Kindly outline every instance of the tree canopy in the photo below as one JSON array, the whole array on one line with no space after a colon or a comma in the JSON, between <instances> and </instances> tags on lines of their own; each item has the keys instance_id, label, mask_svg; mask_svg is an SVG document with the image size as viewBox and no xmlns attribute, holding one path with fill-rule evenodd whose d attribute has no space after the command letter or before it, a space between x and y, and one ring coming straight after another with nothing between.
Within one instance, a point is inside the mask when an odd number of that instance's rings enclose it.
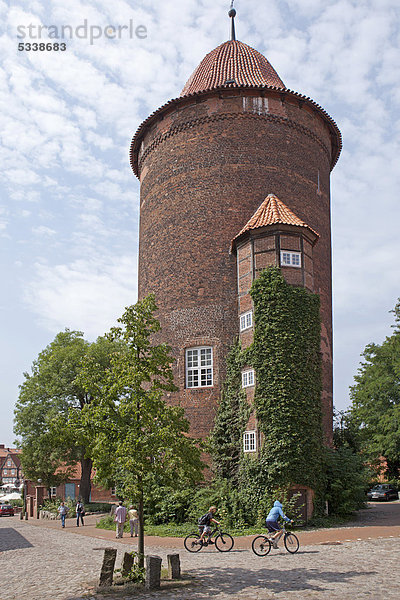
<instances>
[{"instance_id":1,"label":"tree canopy","mask_svg":"<svg viewBox=\"0 0 400 600\"><path fill-rule=\"evenodd\" d=\"M79 382L86 390L95 390L93 402L83 408L83 427L93 440L93 459L97 479L105 485L115 484L121 496L139 504L139 554L142 562L144 553L143 520L143 497L153 485L172 485L177 481L193 482L201 478L201 468L200 451L195 440L188 436L189 424L181 407L166 405L164 394L175 390L171 366L173 359L166 344L152 344L152 338L160 329L160 325L154 314L157 307L152 295L135 305L128 307L118 321L121 326L113 328L108 336L109 341L119 344L119 349L111 355L110 368L101 380L99 370L100 366L90 356L86 356Z\"/></svg>"},{"instance_id":2,"label":"tree canopy","mask_svg":"<svg viewBox=\"0 0 400 600\"><path fill-rule=\"evenodd\" d=\"M355 384L351 388L351 394L352 404L350 412L352 421L359 429L359 438L362 450L371 462L382 456L386 458L388 475L398 477L400 465L400 298L393 312L395 316L394 332L381 345L372 343L367 345L362 355L364 359L355 378Z\"/></svg>"},{"instance_id":3,"label":"tree canopy","mask_svg":"<svg viewBox=\"0 0 400 600\"><path fill-rule=\"evenodd\" d=\"M91 456L92 439L78 426L82 409L93 400L92 390L83 389L77 378L82 366L83 357L88 356L95 358L104 371L109 361L109 354L113 345L108 339L101 338L92 343L85 341L81 332L66 330L56 335L55 339L42 351L33 363L30 373L24 373L24 381L20 388L20 392L15 411L15 433L20 437L21 459L25 477L34 480L40 479L47 488L55 486L69 478L75 464L80 461L81 468L80 495L85 502L89 501L90 491L90 478L92 465Z\"/></svg>"}]
</instances>

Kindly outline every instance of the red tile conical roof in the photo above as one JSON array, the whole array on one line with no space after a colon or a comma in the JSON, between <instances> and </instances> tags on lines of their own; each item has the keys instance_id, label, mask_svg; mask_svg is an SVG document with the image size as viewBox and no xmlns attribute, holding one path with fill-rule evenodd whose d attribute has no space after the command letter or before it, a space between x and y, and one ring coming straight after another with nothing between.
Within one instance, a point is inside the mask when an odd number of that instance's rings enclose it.
<instances>
[{"instance_id":1,"label":"red tile conical roof","mask_svg":"<svg viewBox=\"0 0 400 600\"><path fill-rule=\"evenodd\" d=\"M267 59L260 53L246 44L236 40L231 40L222 44L207 54L195 70L185 85L181 93L182 96L216 88L227 85L231 87L252 86L256 87L269 86L285 89L285 85Z\"/></svg>"},{"instance_id":2,"label":"red tile conical roof","mask_svg":"<svg viewBox=\"0 0 400 600\"><path fill-rule=\"evenodd\" d=\"M232 241L232 246L237 239L243 234L248 231L265 226L278 224L291 225L306 228L318 237L320 235L299 218L278 198L273 194L269 194L254 214L247 223Z\"/></svg>"}]
</instances>

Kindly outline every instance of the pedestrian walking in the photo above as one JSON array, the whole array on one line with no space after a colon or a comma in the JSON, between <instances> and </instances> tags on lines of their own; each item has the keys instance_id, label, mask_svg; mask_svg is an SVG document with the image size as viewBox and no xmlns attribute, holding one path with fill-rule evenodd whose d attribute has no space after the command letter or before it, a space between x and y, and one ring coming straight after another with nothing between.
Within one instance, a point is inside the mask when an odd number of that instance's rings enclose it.
<instances>
[{"instance_id":1,"label":"pedestrian walking","mask_svg":"<svg viewBox=\"0 0 400 600\"><path fill-rule=\"evenodd\" d=\"M79 499L77 504L76 506L77 526L78 528L79 526L79 522L81 521L82 526L84 526L84 522L83 518L85 514L85 511L83 503L82 504L81 499Z\"/></svg>"},{"instance_id":2,"label":"pedestrian walking","mask_svg":"<svg viewBox=\"0 0 400 600\"><path fill-rule=\"evenodd\" d=\"M65 522L68 511L67 507L66 507L64 502L61 502L60 506L58 508L58 512L60 516L61 520L62 528L65 528Z\"/></svg>"},{"instance_id":3,"label":"pedestrian walking","mask_svg":"<svg viewBox=\"0 0 400 600\"><path fill-rule=\"evenodd\" d=\"M133 537L133 532L135 532L135 537L137 537L138 533L138 515L137 510L133 507L135 506L131 505L128 514L130 526L130 536Z\"/></svg>"},{"instance_id":4,"label":"pedestrian walking","mask_svg":"<svg viewBox=\"0 0 400 600\"><path fill-rule=\"evenodd\" d=\"M127 511L126 507L123 506L123 502L119 500L119 504L115 512L116 532L116 538L122 538L123 536L124 523L125 523L127 516Z\"/></svg>"}]
</instances>

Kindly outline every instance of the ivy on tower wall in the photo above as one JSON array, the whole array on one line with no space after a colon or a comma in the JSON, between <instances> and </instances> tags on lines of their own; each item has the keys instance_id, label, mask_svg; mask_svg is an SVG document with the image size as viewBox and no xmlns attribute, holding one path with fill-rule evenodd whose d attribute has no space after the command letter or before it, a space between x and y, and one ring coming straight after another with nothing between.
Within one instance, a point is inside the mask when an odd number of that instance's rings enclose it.
<instances>
[{"instance_id":1,"label":"ivy on tower wall","mask_svg":"<svg viewBox=\"0 0 400 600\"><path fill-rule=\"evenodd\" d=\"M299 287L288 284L278 268L271 267L262 271L258 279L254 280L250 293L253 299L255 320L253 345L250 350L251 362L256 372L255 406L259 427L265 437L262 452L268 463L269 478L276 484L281 485L297 483L317 488L321 480L323 443L321 403L322 380L320 346L320 305L319 296Z\"/></svg>"},{"instance_id":2,"label":"ivy on tower wall","mask_svg":"<svg viewBox=\"0 0 400 600\"><path fill-rule=\"evenodd\" d=\"M228 358L228 373L222 398L211 437L215 472L220 478L248 479L249 468L254 481L256 470L260 485L272 490L275 486L306 485L318 491L323 483L323 445L321 399L322 381L320 347L320 325L319 296L301 288L292 286L286 282L279 268L269 267L261 272L258 278L254 281L250 292L254 305L254 341L248 349L241 351L239 343L235 344ZM262 447L257 457L242 453L242 438L251 409L255 409L259 428L263 435ZM252 365L256 373L256 387L253 407L244 408L243 391L241 387L241 370L244 365Z\"/></svg>"},{"instance_id":3,"label":"ivy on tower wall","mask_svg":"<svg viewBox=\"0 0 400 600\"><path fill-rule=\"evenodd\" d=\"M221 398L214 423L214 427L209 438L209 447L213 462L214 472L217 477L237 483L242 445L242 437L251 411L246 399L246 393L241 387L241 372L243 364L243 354L240 341L236 340L229 353L226 360L227 367L225 380L222 391Z\"/></svg>"}]
</instances>

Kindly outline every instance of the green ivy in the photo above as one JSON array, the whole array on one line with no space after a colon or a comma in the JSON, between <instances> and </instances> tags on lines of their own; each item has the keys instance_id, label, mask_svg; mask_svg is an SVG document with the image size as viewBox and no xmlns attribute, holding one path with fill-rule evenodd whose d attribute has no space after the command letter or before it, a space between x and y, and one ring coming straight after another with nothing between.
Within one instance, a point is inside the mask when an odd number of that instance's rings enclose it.
<instances>
[{"instance_id":1,"label":"green ivy","mask_svg":"<svg viewBox=\"0 0 400 600\"><path fill-rule=\"evenodd\" d=\"M311 487L321 497L325 480L324 469L321 401L320 311L319 296L287 283L278 268L272 267L263 270L253 284L250 292L254 305L254 340L249 348L242 350L239 340L232 347L227 358L227 374L210 441L210 450L213 460L214 473L221 487L225 481L234 486L230 492L226 489L227 505L240 521L250 523L261 522L272 501L279 496L288 502L290 486L298 483ZM249 416L255 410L259 428L263 435L263 444L257 456L242 453L243 436ZM253 407L248 405L245 392L242 388L241 373L244 366L253 366L256 373L256 387Z\"/></svg>"},{"instance_id":2,"label":"green ivy","mask_svg":"<svg viewBox=\"0 0 400 600\"><path fill-rule=\"evenodd\" d=\"M244 362L244 353L241 349L240 341L238 339L231 348L226 360L226 376L213 428L209 438L209 450L213 460L214 473L217 478L229 480L233 483L237 482L240 463L243 434L250 414L251 409L247 403L245 391L241 388L241 373Z\"/></svg>"},{"instance_id":3,"label":"green ivy","mask_svg":"<svg viewBox=\"0 0 400 600\"><path fill-rule=\"evenodd\" d=\"M261 456L270 486L283 486L298 483L318 489L322 482L322 458L323 446L321 400L322 382L320 347L320 309L319 296L304 289L287 284L279 268L269 267L261 272L259 277L254 281L250 292L254 305L254 342L248 350L248 361L256 370L256 386L254 403L259 427L264 435L264 441Z\"/></svg>"}]
</instances>

